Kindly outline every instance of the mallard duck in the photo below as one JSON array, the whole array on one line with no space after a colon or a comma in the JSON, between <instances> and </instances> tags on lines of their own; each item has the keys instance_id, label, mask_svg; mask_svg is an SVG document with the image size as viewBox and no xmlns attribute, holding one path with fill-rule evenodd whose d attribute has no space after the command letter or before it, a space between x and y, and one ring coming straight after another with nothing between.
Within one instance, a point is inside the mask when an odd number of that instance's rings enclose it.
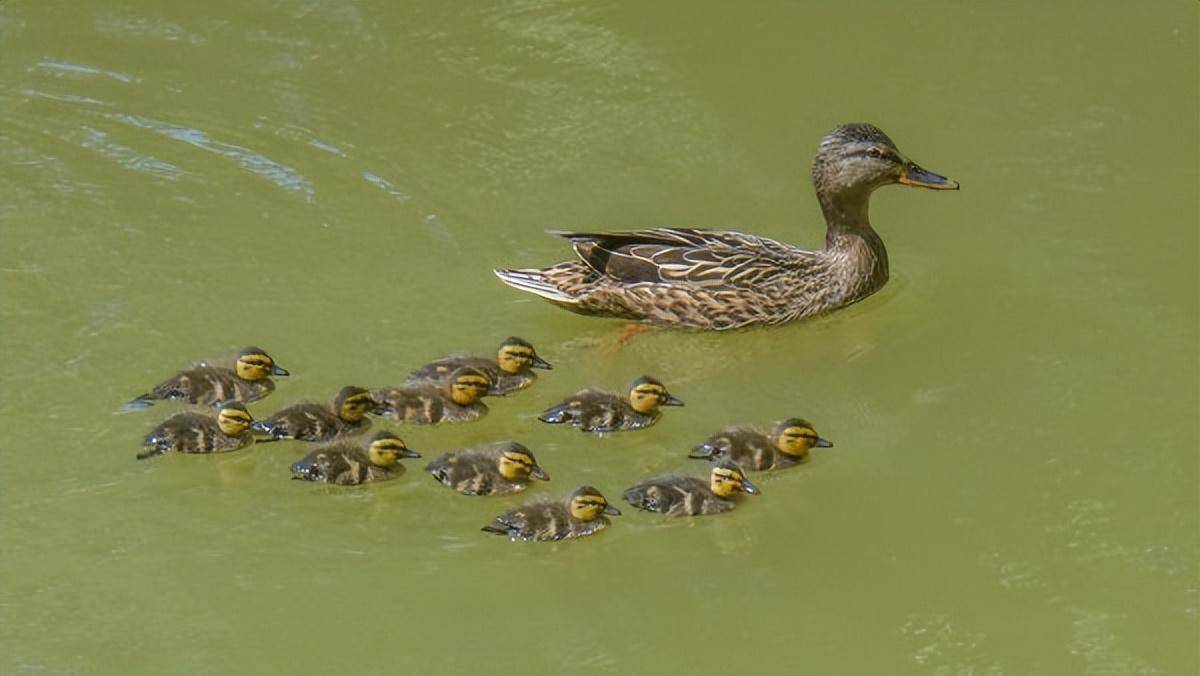
<instances>
[{"instance_id":1,"label":"mallard duck","mask_svg":"<svg viewBox=\"0 0 1200 676\"><path fill-rule=\"evenodd\" d=\"M264 424L255 420L243 404L239 402L224 402L215 412L187 411L176 413L153 430L144 440L144 449L136 457L141 460L173 451L183 453L216 453L237 450L254 442L253 431L266 431Z\"/></svg>"},{"instance_id":2,"label":"mallard duck","mask_svg":"<svg viewBox=\"0 0 1200 676\"><path fill-rule=\"evenodd\" d=\"M695 447L688 457L716 460L729 460L746 469L756 471L784 468L807 462L811 447L833 447L832 442L820 437L808 421L798 418L790 418L777 423L768 434L748 426L727 427Z\"/></svg>"},{"instance_id":3,"label":"mallard duck","mask_svg":"<svg viewBox=\"0 0 1200 676\"><path fill-rule=\"evenodd\" d=\"M488 408L480 399L490 391L491 380L485 373L470 367L460 367L453 372L445 382L422 382L405 384L395 387L376 390L370 394L378 404L373 412L380 415L389 414L398 421L420 424L432 424L442 422L463 422L475 420L487 414Z\"/></svg>"},{"instance_id":4,"label":"mallard duck","mask_svg":"<svg viewBox=\"0 0 1200 676\"><path fill-rule=\"evenodd\" d=\"M139 396L123 406L122 411L150 407L156 400L175 399L195 404L210 405L225 401L239 401L246 403L262 399L274 391L275 385L269 376L288 376L289 372L276 364L264 350L256 347L246 347L239 351L234 368L215 366L202 362L191 369L184 371L157 385L148 393Z\"/></svg>"},{"instance_id":5,"label":"mallard duck","mask_svg":"<svg viewBox=\"0 0 1200 676\"><path fill-rule=\"evenodd\" d=\"M294 479L319 482L338 485L356 485L373 481L380 481L398 477L405 472L405 467L398 462L399 458L421 458L420 454L407 448L402 439L387 431L379 431L364 444L343 440L317 448L290 467Z\"/></svg>"},{"instance_id":6,"label":"mallard duck","mask_svg":"<svg viewBox=\"0 0 1200 676\"><path fill-rule=\"evenodd\" d=\"M740 467L730 462L720 462L712 466L709 480L673 473L657 476L627 490L623 494L624 499L638 509L661 513L671 516L684 516L713 514L732 510L737 506L736 493L758 494L758 488L746 478Z\"/></svg>"},{"instance_id":7,"label":"mallard duck","mask_svg":"<svg viewBox=\"0 0 1200 676\"><path fill-rule=\"evenodd\" d=\"M463 494L474 495L510 494L523 491L527 488L530 477L548 482L549 477L537 463L532 453L520 443L507 441L476 448L469 448L441 455L424 468L439 482Z\"/></svg>"},{"instance_id":8,"label":"mallard duck","mask_svg":"<svg viewBox=\"0 0 1200 676\"><path fill-rule=\"evenodd\" d=\"M567 423L575 425L585 432L605 432L640 429L651 426L660 418L660 406L684 406L683 402L670 394L662 383L652 377L644 376L632 382L627 396L596 389L586 389L576 393L541 414L538 420L553 424Z\"/></svg>"},{"instance_id":9,"label":"mallard duck","mask_svg":"<svg viewBox=\"0 0 1200 676\"><path fill-rule=\"evenodd\" d=\"M455 370L463 366L477 369L490 377L493 383L488 395L503 396L529 386L538 378L533 368L550 370L552 365L538 356L531 344L519 337L510 337L500 344L497 359L465 356L450 356L428 363L410 374L405 383L428 381L442 382Z\"/></svg>"},{"instance_id":10,"label":"mallard duck","mask_svg":"<svg viewBox=\"0 0 1200 676\"><path fill-rule=\"evenodd\" d=\"M357 386L346 386L340 390L331 406L312 402L301 402L284 408L265 419L264 424L270 431L270 440L295 439L313 442L329 441L339 436L349 436L365 432L371 425L371 420L364 414L378 406L367 390Z\"/></svg>"},{"instance_id":11,"label":"mallard duck","mask_svg":"<svg viewBox=\"0 0 1200 676\"><path fill-rule=\"evenodd\" d=\"M589 486L581 486L573 491L566 500L558 501L542 500L523 505L498 516L488 525L483 527L483 531L509 536L513 540L555 541L567 538L583 537L597 533L609 525L609 520L601 514L620 515L620 511L609 503L599 491Z\"/></svg>"},{"instance_id":12,"label":"mallard duck","mask_svg":"<svg viewBox=\"0 0 1200 676\"><path fill-rule=\"evenodd\" d=\"M762 237L731 231L667 228L601 233L551 231L570 240L578 259L542 269L497 269L494 274L512 287L539 295L565 308L583 314L618 317L662 326L720 330L751 326L778 324L840 308L865 298L883 286L888 278L888 260L884 244L868 220L868 203L873 190L892 183L942 190L958 189L958 183L920 167L900 153L890 138L871 124L848 124L835 127L822 141L812 168L812 178L827 225L825 249L807 250Z\"/></svg>"}]
</instances>

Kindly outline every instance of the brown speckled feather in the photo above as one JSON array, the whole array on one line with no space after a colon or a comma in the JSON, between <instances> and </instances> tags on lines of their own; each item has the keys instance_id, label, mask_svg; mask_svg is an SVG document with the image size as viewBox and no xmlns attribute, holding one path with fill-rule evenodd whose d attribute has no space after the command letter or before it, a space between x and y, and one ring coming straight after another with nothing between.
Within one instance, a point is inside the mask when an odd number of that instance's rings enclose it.
<instances>
[{"instance_id":1,"label":"brown speckled feather","mask_svg":"<svg viewBox=\"0 0 1200 676\"><path fill-rule=\"evenodd\" d=\"M648 414L639 413L630 404L627 397L616 393L597 389L585 389L563 400L543 413L539 418L542 422L572 424L587 432L605 432L631 430L648 427L657 422L661 415L658 411Z\"/></svg>"},{"instance_id":2,"label":"brown speckled feather","mask_svg":"<svg viewBox=\"0 0 1200 676\"><path fill-rule=\"evenodd\" d=\"M314 450L292 465L294 473L301 466L310 467L322 462L321 455L325 458L320 469L320 482L337 485L357 485L374 481L381 481L395 478L404 474L407 469L399 462L385 468L371 463L367 452L359 445L353 442L344 440L323 446Z\"/></svg>"},{"instance_id":3,"label":"brown speckled feather","mask_svg":"<svg viewBox=\"0 0 1200 676\"><path fill-rule=\"evenodd\" d=\"M599 517L590 521L584 521L571 516L568 506L562 502L543 500L523 505L494 518L487 528L505 532L511 539L549 541L588 536L598 532L609 526L609 520L605 517Z\"/></svg>"},{"instance_id":4,"label":"brown speckled feather","mask_svg":"<svg viewBox=\"0 0 1200 676\"><path fill-rule=\"evenodd\" d=\"M673 516L707 515L728 511L736 507L737 501L719 497L711 492L708 480L672 473L654 477L625 491L623 498L637 508Z\"/></svg>"},{"instance_id":5,"label":"brown speckled feather","mask_svg":"<svg viewBox=\"0 0 1200 676\"><path fill-rule=\"evenodd\" d=\"M149 454L170 452L191 453L216 453L236 450L253 443L253 434L247 431L235 436L230 436L221 431L215 413L185 411L173 415L157 427L145 438L144 447Z\"/></svg>"},{"instance_id":6,"label":"brown speckled feather","mask_svg":"<svg viewBox=\"0 0 1200 676\"><path fill-rule=\"evenodd\" d=\"M468 495L500 495L517 493L525 490L529 484L529 480L513 481L506 478L500 473L498 466L499 459L505 450L512 446L511 442L501 442L482 447L470 448L441 455L428 464L425 468L439 482L461 493Z\"/></svg>"},{"instance_id":7,"label":"brown speckled feather","mask_svg":"<svg viewBox=\"0 0 1200 676\"><path fill-rule=\"evenodd\" d=\"M433 424L441 422L466 422L476 420L487 414L488 408L482 401L466 406L455 403L445 392L443 384L427 382L418 382L372 391L372 397L381 404L381 410L399 421L417 424Z\"/></svg>"},{"instance_id":8,"label":"brown speckled feather","mask_svg":"<svg viewBox=\"0 0 1200 676\"><path fill-rule=\"evenodd\" d=\"M341 419L329 405L307 402L301 402L284 408L267 418L265 422L273 428L272 436L279 439L295 439L316 442L328 441L340 436L349 436L361 434L371 427L371 419L364 417L354 423Z\"/></svg>"},{"instance_id":9,"label":"brown speckled feather","mask_svg":"<svg viewBox=\"0 0 1200 676\"><path fill-rule=\"evenodd\" d=\"M696 447L696 449L711 449L710 458L714 461L731 461L747 470L759 471L788 468L806 462L808 458L797 458L778 451L767 433L748 426L727 427L710 437Z\"/></svg>"},{"instance_id":10,"label":"brown speckled feather","mask_svg":"<svg viewBox=\"0 0 1200 676\"><path fill-rule=\"evenodd\" d=\"M232 368L206 365L200 365L182 372L155 386L148 395L143 395L144 400L161 399L176 399L196 404L209 405L224 401L252 402L264 398L273 392L275 388L274 382L268 378L255 381L242 380Z\"/></svg>"},{"instance_id":11,"label":"brown speckled feather","mask_svg":"<svg viewBox=\"0 0 1200 676\"><path fill-rule=\"evenodd\" d=\"M462 367L471 367L486 374L493 384L488 394L494 396L504 396L528 387L536 381L537 375L530 368L515 374L504 372L495 359L454 355L433 361L410 373L404 382L408 384L427 382L446 383L453 372Z\"/></svg>"}]
</instances>

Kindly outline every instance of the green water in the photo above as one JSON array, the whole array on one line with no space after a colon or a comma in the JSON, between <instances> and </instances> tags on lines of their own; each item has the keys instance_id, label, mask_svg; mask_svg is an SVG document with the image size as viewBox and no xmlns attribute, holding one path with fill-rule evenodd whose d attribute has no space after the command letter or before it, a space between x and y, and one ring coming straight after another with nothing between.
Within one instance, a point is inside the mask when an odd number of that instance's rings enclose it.
<instances>
[{"instance_id":1,"label":"green water","mask_svg":"<svg viewBox=\"0 0 1200 676\"><path fill-rule=\"evenodd\" d=\"M1200 671L1200 368L1198 14L1195 2L958 5L924 2L816 8L799 3L404 2L358 0L207 2L3 0L0 20L0 673L546 673L1181 674ZM556 369L473 425L399 430L425 456L505 437L524 441L554 479L527 494L551 497L588 482L612 496L653 472L703 469L683 454L722 424L804 416L837 445L803 469L759 478L763 494L723 517L674 521L628 511L598 538L556 545L516 544L478 532L484 522L523 498L468 499L434 485L414 461L401 481L339 491L288 480L287 465L305 451L291 442L220 456L133 460L141 438L175 407L114 416L120 404L190 362L258 343L294 374L251 410L263 415L295 399L328 399L342 384L389 385L424 361L455 349L489 353L508 334L524 335ZM818 139L837 122L874 121L916 160L963 183L959 194L889 188L876 194L872 217L890 249L894 278L879 295L818 321L728 335L649 333L616 350L617 322L574 316L500 285L491 267L548 264L569 254L544 228L733 227L812 247L824 231L806 173ZM650 430L600 440L535 421L539 409L585 384L617 388L643 372L658 376L686 403Z\"/></svg>"}]
</instances>

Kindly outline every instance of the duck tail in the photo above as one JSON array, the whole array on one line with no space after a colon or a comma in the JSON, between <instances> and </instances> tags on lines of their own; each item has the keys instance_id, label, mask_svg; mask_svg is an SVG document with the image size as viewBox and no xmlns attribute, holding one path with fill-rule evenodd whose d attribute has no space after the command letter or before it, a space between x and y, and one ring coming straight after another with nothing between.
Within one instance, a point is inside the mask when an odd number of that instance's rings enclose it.
<instances>
[{"instance_id":1,"label":"duck tail","mask_svg":"<svg viewBox=\"0 0 1200 676\"><path fill-rule=\"evenodd\" d=\"M579 303L580 299L563 291L546 272L546 270L538 269L493 269L494 274L505 283L514 288L532 293L557 303L574 304Z\"/></svg>"}]
</instances>

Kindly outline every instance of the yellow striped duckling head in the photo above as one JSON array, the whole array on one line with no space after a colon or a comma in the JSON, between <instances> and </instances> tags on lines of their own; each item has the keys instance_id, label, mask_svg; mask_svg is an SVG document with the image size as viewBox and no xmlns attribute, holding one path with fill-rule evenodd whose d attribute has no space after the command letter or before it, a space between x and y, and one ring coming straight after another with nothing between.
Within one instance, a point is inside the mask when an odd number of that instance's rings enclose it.
<instances>
[{"instance_id":1,"label":"yellow striped duckling head","mask_svg":"<svg viewBox=\"0 0 1200 676\"><path fill-rule=\"evenodd\" d=\"M289 372L276 364L272 358L261 348L253 347L245 347L239 351L235 367L235 371L239 378L248 381L256 381L264 379L270 376L288 376Z\"/></svg>"},{"instance_id":2,"label":"yellow striped duckling head","mask_svg":"<svg viewBox=\"0 0 1200 676\"><path fill-rule=\"evenodd\" d=\"M670 394L661 382L649 376L644 376L637 379L630 385L629 400L632 407L640 413L649 414L657 411L660 406L683 406L684 402Z\"/></svg>"},{"instance_id":3,"label":"yellow striped duckling head","mask_svg":"<svg viewBox=\"0 0 1200 676\"><path fill-rule=\"evenodd\" d=\"M738 492L743 492L749 494L756 494L760 491L753 483L746 479L743 471L737 464L730 462L722 462L713 465L710 474L710 490L718 497L727 498Z\"/></svg>"},{"instance_id":4,"label":"yellow striped duckling head","mask_svg":"<svg viewBox=\"0 0 1200 676\"><path fill-rule=\"evenodd\" d=\"M244 404L236 401L228 401L216 404L218 426L222 433L229 436L237 436L250 429L262 432L270 432L269 428L263 423L255 420Z\"/></svg>"},{"instance_id":5,"label":"yellow striped duckling head","mask_svg":"<svg viewBox=\"0 0 1200 676\"><path fill-rule=\"evenodd\" d=\"M418 458L422 456L417 452L409 449L401 438L390 432L380 430L371 439L367 449L369 459L372 464L381 467L390 467L396 464L400 458Z\"/></svg>"},{"instance_id":6,"label":"yellow striped duckling head","mask_svg":"<svg viewBox=\"0 0 1200 676\"><path fill-rule=\"evenodd\" d=\"M346 386L340 390L334 401L334 409L340 419L346 422L359 422L367 412L373 410L378 404L371 396L368 390L355 386Z\"/></svg>"},{"instance_id":7,"label":"yellow striped duckling head","mask_svg":"<svg viewBox=\"0 0 1200 676\"><path fill-rule=\"evenodd\" d=\"M450 377L450 396L455 403L464 406L468 406L479 402L489 391L492 385L491 377L477 369L469 367L461 367L453 372Z\"/></svg>"},{"instance_id":8,"label":"yellow striped duckling head","mask_svg":"<svg viewBox=\"0 0 1200 676\"><path fill-rule=\"evenodd\" d=\"M774 445L779 452L794 458L807 458L812 447L832 447L833 443L820 437L810 422L800 418L790 418L777 423L771 435Z\"/></svg>"},{"instance_id":9,"label":"yellow striped duckling head","mask_svg":"<svg viewBox=\"0 0 1200 676\"><path fill-rule=\"evenodd\" d=\"M871 124L856 123L840 125L827 134L822 140L812 168L812 177L824 209L836 208L842 203L838 198L851 197L855 203L867 204L862 200L863 190L868 194L877 188L894 183L940 190L958 190L958 183L921 167L903 155L892 141L883 131Z\"/></svg>"},{"instance_id":10,"label":"yellow striped duckling head","mask_svg":"<svg viewBox=\"0 0 1200 676\"><path fill-rule=\"evenodd\" d=\"M503 450L498 461L498 471L506 479L512 481L522 481L531 477L548 482L550 478L538 464L531 451L521 444L513 442Z\"/></svg>"},{"instance_id":11,"label":"yellow striped duckling head","mask_svg":"<svg viewBox=\"0 0 1200 676\"><path fill-rule=\"evenodd\" d=\"M582 521L592 521L604 514L615 515L622 514L617 508L609 504L606 498L596 489L590 486L580 486L572 492L568 499L569 510L572 517Z\"/></svg>"},{"instance_id":12,"label":"yellow striped duckling head","mask_svg":"<svg viewBox=\"0 0 1200 676\"><path fill-rule=\"evenodd\" d=\"M538 355L531 344L521 338L513 336L506 339L500 346L497 360L500 371L510 374L520 373L530 368L536 368L549 370L553 367Z\"/></svg>"}]
</instances>

